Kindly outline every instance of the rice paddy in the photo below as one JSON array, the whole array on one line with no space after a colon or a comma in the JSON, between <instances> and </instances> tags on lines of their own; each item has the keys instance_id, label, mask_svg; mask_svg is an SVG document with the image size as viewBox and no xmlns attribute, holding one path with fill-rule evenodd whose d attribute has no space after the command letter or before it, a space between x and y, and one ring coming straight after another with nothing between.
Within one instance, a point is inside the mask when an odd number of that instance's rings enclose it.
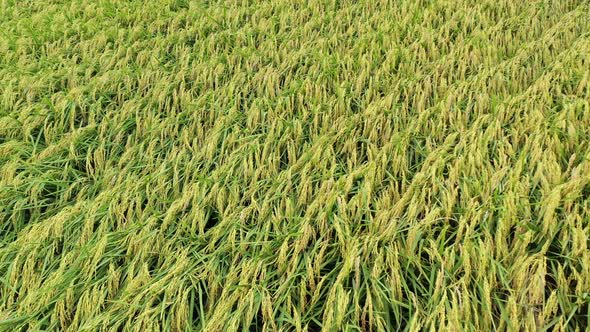
<instances>
[{"instance_id":1,"label":"rice paddy","mask_svg":"<svg viewBox=\"0 0 590 332\"><path fill-rule=\"evenodd\" d=\"M118 1L96 0L0 0L0 331L590 331L590 2L582 0L481 0L334 0Z\"/></svg>"}]
</instances>

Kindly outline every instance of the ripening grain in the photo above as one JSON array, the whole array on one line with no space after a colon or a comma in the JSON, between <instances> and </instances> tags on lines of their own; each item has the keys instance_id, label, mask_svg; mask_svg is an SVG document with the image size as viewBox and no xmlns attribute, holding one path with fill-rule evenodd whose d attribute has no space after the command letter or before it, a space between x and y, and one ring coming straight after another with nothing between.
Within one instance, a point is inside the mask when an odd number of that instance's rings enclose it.
<instances>
[{"instance_id":1,"label":"ripening grain","mask_svg":"<svg viewBox=\"0 0 590 332\"><path fill-rule=\"evenodd\" d=\"M585 331L590 327L590 2L582 0L418 0L270 0L188 1L0 0L0 331L543 331Z\"/></svg>"}]
</instances>

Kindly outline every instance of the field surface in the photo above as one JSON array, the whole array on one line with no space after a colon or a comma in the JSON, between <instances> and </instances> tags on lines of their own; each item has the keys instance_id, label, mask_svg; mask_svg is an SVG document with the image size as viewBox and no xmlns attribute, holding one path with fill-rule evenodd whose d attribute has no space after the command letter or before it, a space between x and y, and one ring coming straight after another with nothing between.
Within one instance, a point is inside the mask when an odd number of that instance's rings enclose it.
<instances>
[{"instance_id":1,"label":"field surface","mask_svg":"<svg viewBox=\"0 0 590 332\"><path fill-rule=\"evenodd\" d=\"M590 2L586 0L391 0L151 1L81 0L0 0L0 331L589 331L590 315Z\"/></svg>"}]
</instances>

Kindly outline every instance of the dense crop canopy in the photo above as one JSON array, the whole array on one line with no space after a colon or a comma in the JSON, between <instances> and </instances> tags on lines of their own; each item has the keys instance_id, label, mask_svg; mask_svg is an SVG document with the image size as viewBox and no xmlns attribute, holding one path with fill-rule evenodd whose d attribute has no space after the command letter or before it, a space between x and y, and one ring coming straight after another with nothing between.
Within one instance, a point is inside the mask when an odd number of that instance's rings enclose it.
<instances>
[{"instance_id":1,"label":"dense crop canopy","mask_svg":"<svg viewBox=\"0 0 590 332\"><path fill-rule=\"evenodd\" d=\"M420 331L533 331L545 328L581 332L590 326L590 2L583 0L391 0L256 0L199 1L177 0L0 0L0 331Z\"/></svg>"}]
</instances>

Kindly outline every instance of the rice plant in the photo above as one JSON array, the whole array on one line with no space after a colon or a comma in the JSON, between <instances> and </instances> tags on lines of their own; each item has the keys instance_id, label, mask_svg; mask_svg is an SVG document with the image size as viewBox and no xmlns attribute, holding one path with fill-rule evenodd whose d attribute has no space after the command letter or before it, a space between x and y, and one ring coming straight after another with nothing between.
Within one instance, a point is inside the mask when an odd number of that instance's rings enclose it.
<instances>
[{"instance_id":1,"label":"rice plant","mask_svg":"<svg viewBox=\"0 0 590 332\"><path fill-rule=\"evenodd\" d=\"M590 2L583 0L359 0L214 0L107 1L103 0L0 0L0 331L590 331Z\"/></svg>"}]
</instances>

